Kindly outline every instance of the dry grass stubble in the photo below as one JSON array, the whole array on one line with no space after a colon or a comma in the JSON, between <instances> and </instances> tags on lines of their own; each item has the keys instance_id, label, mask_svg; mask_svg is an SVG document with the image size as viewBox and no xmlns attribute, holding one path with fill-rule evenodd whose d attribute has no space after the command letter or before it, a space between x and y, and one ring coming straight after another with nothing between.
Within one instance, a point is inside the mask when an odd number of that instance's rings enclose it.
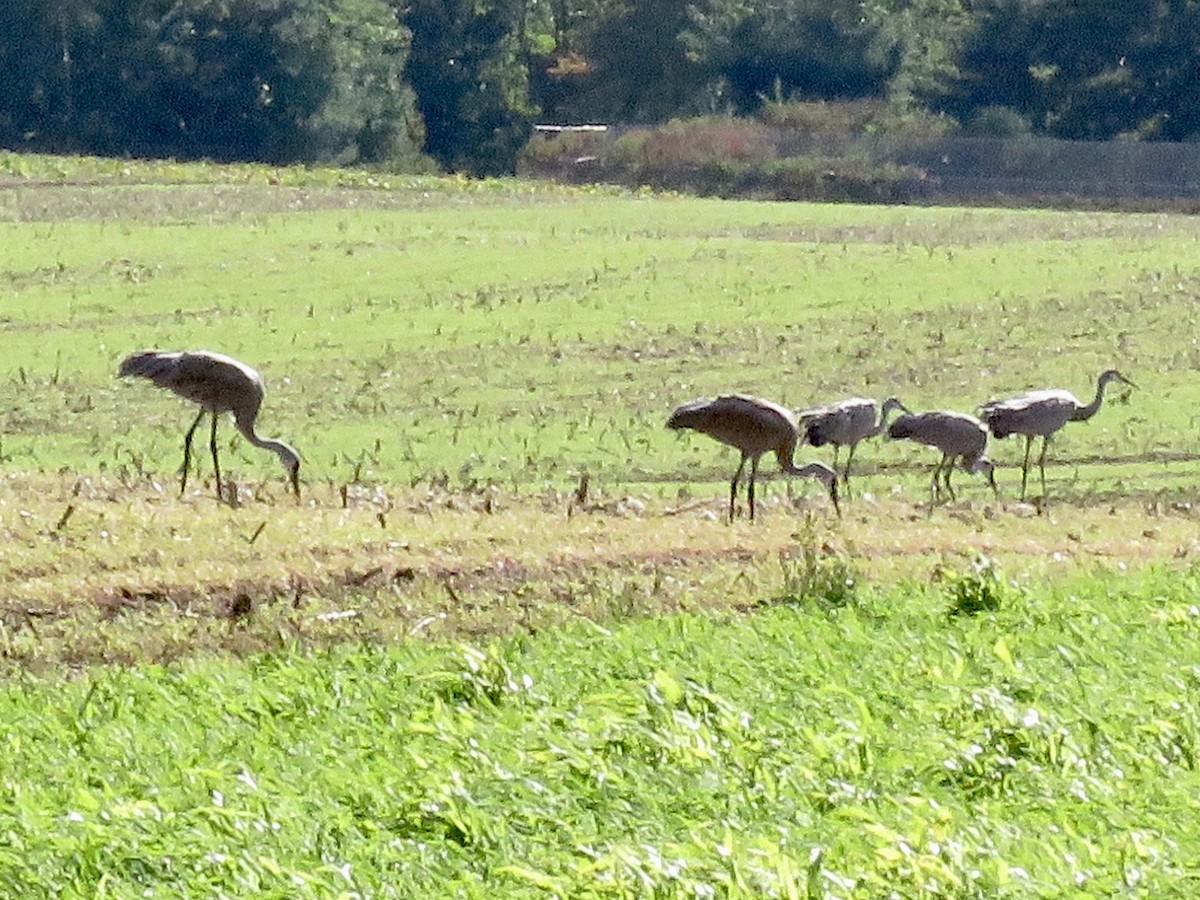
<instances>
[{"instance_id":1,"label":"dry grass stubble","mask_svg":"<svg viewBox=\"0 0 1200 900\"><path fill-rule=\"evenodd\" d=\"M12 475L0 482L0 536L8 548L0 575L0 659L34 668L109 662L169 661L199 652L254 653L291 642L323 645L349 640L403 640L419 636L473 636L543 628L578 616L603 624L620 618L684 610L737 610L753 607L779 588L780 562L811 551L851 566L868 585L920 584L982 552L1012 577L1035 582L1064 582L1081 575L1132 572L1157 563L1187 566L1199 552L1193 511L1185 505L1166 509L1140 501L1083 505L1051 501L1042 510L1001 497L997 502L974 496L933 510L897 496L875 497L867 486L840 522L816 495L777 482L767 491L760 523L722 523L726 495L718 488L694 487L676 502L596 491L581 505L568 493L533 496L497 491L311 487L297 506L271 484L254 492L243 485L238 508L220 504L201 487L183 497L151 482L129 486L112 480Z\"/></svg>"}]
</instances>

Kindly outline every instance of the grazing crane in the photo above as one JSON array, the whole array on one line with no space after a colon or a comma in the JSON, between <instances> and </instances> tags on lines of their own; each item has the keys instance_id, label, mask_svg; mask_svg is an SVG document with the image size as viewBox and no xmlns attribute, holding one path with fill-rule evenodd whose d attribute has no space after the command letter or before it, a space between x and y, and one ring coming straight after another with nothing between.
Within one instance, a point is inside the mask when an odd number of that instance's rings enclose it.
<instances>
[{"instance_id":1,"label":"grazing crane","mask_svg":"<svg viewBox=\"0 0 1200 900\"><path fill-rule=\"evenodd\" d=\"M1046 494L1045 471L1044 467L1048 444L1052 436L1069 422L1087 420L1097 413L1102 403L1106 386L1113 380L1133 387L1137 386L1114 369L1107 369L1099 375L1095 397L1090 404L1084 405L1069 391L1058 389L1036 390L1004 400L989 400L980 407L980 416L998 439L1012 435L1023 435L1026 441L1022 473L1021 500L1025 499L1031 447L1034 436L1042 436L1042 446L1039 458L1042 492Z\"/></svg>"},{"instance_id":2,"label":"grazing crane","mask_svg":"<svg viewBox=\"0 0 1200 900\"><path fill-rule=\"evenodd\" d=\"M944 474L944 485L952 501L955 497L950 478L955 460L960 458L963 469L971 473L983 472L995 493L996 487L992 463L985 455L989 432L983 422L971 415L952 411L932 411L915 414L909 413L897 418L888 429L888 437L895 439L908 439L940 450L944 455L933 470L930 510L940 493L939 474Z\"/></svg>"},{"instance_id":3,"label":"grazing crane","mask_svg":"<svg viewBox=\"0 0 1200 900\"><path fill-rule=\"evenodd\" d=\"M894 411L909 412L899 399L890 396L884 403L880 412L876 400L863 398L850 398L830 405L797 412L801 431L812 446L819 447L829 443L834 445L834 466L835 470L841 446L849 446L849 452L842 478L847 496L851 496L849 477L853 457L857 446L860 441L880 435L886 431L888 417Z\"/></svg>"},{"instance_id":4,"label":"grazing crane","mask_svg":"<svg viewBox=\"0 0 1200 900\"><path fill-rule=\"evenodd\" d=\"M181 495L186 488L193 436L205 413L211 413L212 425L210 445L214 466L218 499L222 499L221 478L216 437L218 416L225 412L233 412L236 428L255 446L276 452L283 464L296 497L300 497L299 480L300 457L296 450L279 440L260 437L255 430L255 424L265 393L263 380L252 367L225 355L208 351L187 351L177 352L150 350L131 354L122 361L118 375L144 377L186 399L199 404L200 411L185 437Z\"/></svg>"},{"instance_id":5,"label":"grazing crane","mask_svg":"<svg viewBox=\"0 0 1200 900\"><path fill-rule=\"evenodd\" d=\"M689 429L703 433L742 452L740 463L731 483L730 498L730 523L734 517L737 488L747 461L751 463L748 487L749 518L753 521L755 514L755 485L760 457L767 452L775 452L782 471L788 474L815 477L825 484L836 512L840 516L836 472L825 464L816 462L797 467L793 461L795 449L799 441L798 422L793 412L773 402L745 395L735 394L709 398L701 398L677 407L665 425L672 430Z\"/></svg>"}]
</instances>

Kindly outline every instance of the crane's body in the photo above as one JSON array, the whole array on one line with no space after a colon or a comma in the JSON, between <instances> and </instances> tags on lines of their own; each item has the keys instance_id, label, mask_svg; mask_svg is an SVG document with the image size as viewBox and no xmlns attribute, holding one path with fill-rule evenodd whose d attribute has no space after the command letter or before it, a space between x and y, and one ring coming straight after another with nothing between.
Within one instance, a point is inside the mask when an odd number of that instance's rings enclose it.
<instances>
[{"instance_id":1,"label":"crane's body","mask_svg":"<svg viewBox=\"0 0 1200 900\"><path fill-rule=\"evenodd\" d=\"M257 371L232 357L210 351L169 351L149 350L131 354L122 361L118 373L120 377L132 376L147 378L155 384L199 405L200 411L185 437L181 495L186 488L193 435L206 412L213 418L210 445L213 460L218 498L222 497L221 478L216 439L218 416L232 412L237 429L255 446L276 452L287 472L293 492L299 497L299 453L280 440L259 437L255 425L265 394L264 382Z\"/></svg>"},{"instance_id":2,"label":"crane's body","mask_svg":"<svg viewBox=\"0 0 1200 900\"><path fill-rule=\"evenodd\" d=\"M792 411L770 401L742 394L732 394L711 398L701 398L677 407L668 419L667 427L674 430L695 430L740 451L741 461L731 483L730 498L730 522L734 518L737 487L748 459L750 463L748 497L750 520L755 516L754 490L760 458L766 453L775 452L781 469L787 474L814 477L825 483L832 503L839 515L837 476L833 469L821 463L811 463L798 467L794 463L794 453L799 441L798 420Z\"/></svg>"},{"instance_id":3,"label":"crane's body","mask_svg":"<svg viewBox=\"0 0 1200 900\"><path fill-rule=\"evenodd\" d=\"M1032 441L1036 437L1042 438L1039 466L1043 496L1046 492L1045 475L1045 461L1049 439L1069 422L1089 420L1100 409L1107 384L1114 380L1134 387L1135 385L1113 368L1102 372L1098 379L1096 393L1091 403L1084 404L1069 391L1058 389L1035 390L1006 399L988 401L980 406L980 416L997 438L1019 435L1025 436L1025 451L1022 469L1022 482L1021 497L1025 499Z\"/></svg>"},{"instance_id":4,"label":"crane's body","mask_svg":"<svg viewBox=\"0 0 1200 900\"><path fill-rule=\"evenodd\" d=\"M930 411L919 413L907 413L897 418L888 429L889 438L911 440L941 451L943 456L933 470L932 485L932 502L940 493L939 475L943 477L945 488L951 500L955 499L950 477L956 460L961 461L962 468L971 473L983 473L995 492L996 488L992 462L986 458L988 430L981 420L971 415L953 411Z\"/></svg>"},{"instance_id":5,"label":"crane's body","mask_svg":"<svg viewBox=\"0 0 1200 900\"><path fill-rule=\"evenodd\" d=\"M862 441L886 432L889 415L894 411L909 412L896 396L888 398L880 409L876 399L854 397L831 404L802 411L797 414L801 432L808 443L816 447L833 444L835 470L841 446L849 446L848 458L842 476L848 497L850 493L849 479L852 461L857 445Z\"/></svg>"}]
</instances>

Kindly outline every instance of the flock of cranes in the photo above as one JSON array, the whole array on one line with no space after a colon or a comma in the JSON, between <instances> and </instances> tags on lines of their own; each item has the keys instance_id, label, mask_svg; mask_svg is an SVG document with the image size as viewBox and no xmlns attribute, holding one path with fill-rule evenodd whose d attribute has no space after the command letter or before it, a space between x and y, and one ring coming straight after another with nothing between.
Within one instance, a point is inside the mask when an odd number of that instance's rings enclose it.
<instances>
[{"instance_id":1,"label":"flock of cranes","mask_svg":"<svg viewBox=\"0 0 1200 900\"><path fill-rule=\"evenodd\" d=\"M730 486L730 521L734 518L736 492L747 458L752 462L748 488L750 520L754 518L754 486L760 456L774 450L785 474L815 476L825 483L836 511L840 514L837 471L819 462L797 467L793 459L796 447L805 442L816 446L835 445L834 465L841 446L850 447L846 464L840 478L849 496L849 474L855 448L863 440L885 433L892 439L913 440L943 453L933 470L930 509L945 491L950 500L956 499L950 478L956 461L966 472L983 474L995 493L994 465L986 456L989 433L999 438L1020 434L1026 438L1021 495L1025 500L1031 447L1034 437L1042 437L1040 464L1043 496L1046 492L1044 464L1050 438L1069 422L1088 420L1100 409L1107 385L1114 381L1137 387L1114 368L1100 374L1094 399L1085 405L1069 392L1061 389L1036 390L1002 400L989 400L979 407L980 416L947 410L912 413L895 396L886 400L881 410L875 400L855 398L795 413L773 402L741 394L699 399L678 407L666 423L669 428L694 430L741 451L741 461ZM888 425L889 415L897 410L902 413Z\"/></svg>"},{"instance_id":2,"label":"flock of cranes","mask_svg":"<svg viewBox=\"0 0 1200 900\"><path fill-rule=\"evenodd\" d=\"M665 425L672 430L694 430L740 451L741 458L730 485L729 521L735 517L738 486L749 460L747 491L749 519L755 518L755 486L761 457L773 452L784 474L813 477L825 484L831 501L840 517L839 480L850 497L850 471L856 448L861 441L886 433L890 438L910 440L940 451L942 456L933 470L930 509L944 492L954 500L951 474L957 461L968 473L983 473L995 492L994 467L986 455L989 432L998 438L1021 434L1026 440L1022 474L1021 500L1025 499L1033 438L1043 438L1038 462L1045 495L1045 459L1050 438L1069 422L1088 420L1100 409L1107 385L1114 381L1137 387L1114 368L1100 373L1094 399L1085 405L1067 390L1039 390L980 405L980 417L953 411L910 412L896 397L887 398L880 409L876 401L858 397L797 412L765 399L739 394L697 399L675 408ZM223 498L216 434L219 415L232 412L236 428L255 446L276 452L287 474L292 491L299 498L300 455L284 441L258 436L255 425L265 394L263 380L253 368L226 355L209 351L145 351L130 354L120 365L117 375L142 377L198 405L200 410L185 436L180 494L186 489L194 434L206 413L211 416L210 444L218 498ZM803 443L834 446L834 467L818 462L796 465L794 452ZM845 467L839 477L835 467L842 446L849 447ZM889 425L890 415L900 413Z\"/></svg>"}]
</instances>

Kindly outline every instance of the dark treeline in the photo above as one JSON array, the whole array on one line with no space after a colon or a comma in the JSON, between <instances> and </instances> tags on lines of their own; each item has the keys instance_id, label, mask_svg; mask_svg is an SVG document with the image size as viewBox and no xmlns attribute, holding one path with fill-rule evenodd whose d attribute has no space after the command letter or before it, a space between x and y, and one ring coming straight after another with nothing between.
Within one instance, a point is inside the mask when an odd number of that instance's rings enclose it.
<instances>
[{"instance_id":1,"label":"dark treeline","mask_svg":"<svg viewBox=\"0 0 1200 900\"><path fill-rule=\"evenodd\" d=\"M837 0L131 0L5 0L0 5L0 144L12 148L280 162L353 162L407 165L423 152L446 168L480 174L510 172L535 120L648 124L694 115L752 113L767 100L880 100L899 113L914 111L941 114L951 126L991 134L1031 133L1078 139L1190 140L1200 134L1200 0L874 0L855 4Z\"/></svg>"}]
</instances>

